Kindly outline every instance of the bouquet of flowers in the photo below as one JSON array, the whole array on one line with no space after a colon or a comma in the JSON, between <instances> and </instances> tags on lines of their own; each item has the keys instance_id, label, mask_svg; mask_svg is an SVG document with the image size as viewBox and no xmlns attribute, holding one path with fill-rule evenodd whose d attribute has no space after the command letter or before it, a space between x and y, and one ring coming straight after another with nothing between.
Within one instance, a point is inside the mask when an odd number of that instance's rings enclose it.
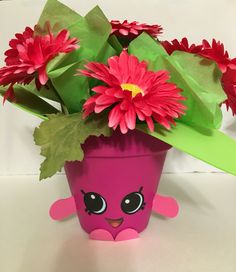
<instances>
[{"instance_id":1,"label":"bouquet of flowers","mask_svg":"<svg viewBox=\"0 0 236 272\"><path fill-rule=\"evenodd\" d=\"M68 7L55 0L48 0L37 25L33 28L27 26L23 33L18 33L9 43L10 49L5 52L5 66L0 69L0 93L3 97L3 104L7 101L22 109L43 119L41 125L35 129L34 136L35 143L41 147L41 155L45 157L40 169L40 180L50 177L69 163L86 161L86 143L88 150L93 144L90 140L94 136L104 141L114 138L116 142L120 139L128 139L136 132L148 141L165 144L174 147L229 173L236 175L236 165L234 160L236 152L236 141L219 131L222 121L221 106L225 105L234 115L236 111L236 59L231 58L221 42L213 39L211 43L205 40L199 45L189 44L188 39L165 41L159 40L159 35L164 31L160 25L151 25L125 21L108 20L98 6L83 17ZM80 188L88 212L95 215L99 205L106 211L105 200L100 194L90 194ZM129 204L133 197L136 199L138 210L143 209L145 194L141 186L134 196L123 200L122 209ZM112 224L117 226L119 222L113 220ZM115 171L110 168L105 171ZM118 234L112 233L113 238ZM70 166L66 166L67 173Z\"/></svg>"}]
</instances>

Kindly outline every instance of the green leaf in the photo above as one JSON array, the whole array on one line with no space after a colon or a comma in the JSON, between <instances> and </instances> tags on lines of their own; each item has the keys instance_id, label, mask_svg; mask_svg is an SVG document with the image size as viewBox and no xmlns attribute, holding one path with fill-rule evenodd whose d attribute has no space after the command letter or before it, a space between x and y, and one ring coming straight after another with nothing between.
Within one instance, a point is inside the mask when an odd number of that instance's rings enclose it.
<instances>
[{"instance_id":1,"label":"green leaf","mask_svg":"<svg viewBox=\"0 0 236 272\"><path fill-rule=\"evenodd\" d=\"M47 67L47 73L52 83L54 89L55 89L59 96L70 112L77 112L82 110L82 105L84 101L88 98L89 90L87 79L84 77L75 76L78 69L84 67L84 61L77 61L81 58L78 57L78 51L75 51L69 54L62 54L55 59L50 62Z\"/></svg>"},{"instance_id":2,"label":"green leaf","mask_svg":"<svg viewBox=\"0 0 236 272\"><path fill-rule=\"evenodd\" d=\"M118 55L122 52L123 48L119 41L115 35L111 35L109 38L109 40L108 40L110 45L116 50L116 52Z\"/></svg>"},{"instance_id":3,"label":"green leaf","mask_svg":"<svg viewBox=\"0 0 236 272\"><path fill-rule=\"evenodd\" d=\"M82 161L84 156L81 146L90 135L97 136L103 135L106 136L110 136L111 131L108 127L106 118L101 118L101 116L95 117L89 120L84 120L81 113L77 113L69 115L56 114L48 116L49 120L42 122L39 127L35 129L34 136L35 143L41 147L41 155L46 157L40 168L41 173L40 176L40 180L50 177L53 175L63 167L66 161Z\"/></svg>"},{"instance_id":4,"label":"green leaf","mask_svg":"<svg viewBox=\"0 0 236 272\"><path fill-rule=\"evenodd\" d=\"M44 27L45 23L49 21L51 25L52 26L57 25L60 29L67 28L77 22L81 17L80 15L65 5L60 2L56 0L48 0L46 3L38 23L41 27Z\"/></svg>"},{"instance_id":5,"label":"green leaf","mask_svg":"<svg viewBox=\"0 0 236 272\"><path fill-rule=\"evenodd\" d=\"M24 110L42 119L46 120L47 118L47 114L57 113L58 111L57 109L52 106L42 99L32 93L28 92L24 85L15 85L14 87L14 91L16 98L15 102L8 101L10 102L19 108ZM7 87L4 87L0 86L0 95L4 96Z\"/></svg>"},{"instance_id":6,"label":"green leaf","mask_svg":"<svg viewBox=\"0 0 236 272\"><path fill-rule=\"evenodd\" d=\"M113 47L108 43L106 43L104 47L99 53L99 54L96 59L97 62L107 64L107 60L111 57L117 54L117 53ZM87 79L89 83L89 88L92 89L94 87L103 84L97 79L91 78L87 78Z\"/></svg>"},{"instance_id":7,"label":"green leaf","mask_svg":"<svg viewBox=\"0 0 236 272\"><path fill-rule=\"evenodd\" d=\"M63 66L55 70L50 71L47 73L50 79L56 78L58 77L67 71L71 68L75 67L79 67L78 66L79 63L77 62L73 62L75 63L68 64L67 66Z\"/></svg>"},{"instance_id":8,"label":"green leaf","mask_svg":"<svg viewBox=\"0 0 236 272\"><path fill-rule=\"evenodd\" d=\"M47 64L47 74L49 77L50 78L54 78L59 76L64 72L77 63L78 63L78 50L75 50L69 53L62 53L57 56L53 59Z\"/></svg>"},{"instance_id":9,"label":"green leaf","mask_svg":"<svg viewBox=\"0 0 236 272\"><path fill-rule=\"evenodd\" d=\"M236 141L216 129L209 129L197 126L191 126L178 122L170 131L157 127L153 133L148 130L146 125L137 125L137 129L142 131L169 144L178 149L220 169L231 174L236 175L236 163L235 159L236 149Z\"/></svg>"},{"instance_id":10,"label":"green leaf","mask_svg":"<svg viewBox=\"0 0 236 272\"><path fill-rule=\"evenodd\" d=\"M117 53L115 49L108 43L105 43L104 47L100 50L96 58L96 61L102 63L107 64L107 60L111 57L117 55Z\"/></svg>"},{"instance_id":11,"label":"green leaf","mask_svg":"<svg viewBox=\"0 0 236 272\"><path fill-rule=\"evenodd\" d=\"M97 5L96 7L89 12L84 18L80 18L80 21L68 28L70 32L73 37L77 37L79 40L80 49L78 50L80 59L94 60L105 45L110 35L111 31L111 26L109 22L101 10Z\"/></svg>"},{"instance_id":12,"label":"green leaf","mask_svg":"<svg viewBox=\"0 0 236 272\"><path fill-rule=\"evenodd\" d=\"M34 95L48 99L56 102L60 103L61 101L57 94L56 94L54 89L49 80L47 83L47 87L43 86L38 91L37 89L34 82L33 82L28 85L24 85L23 88L29 92L33 93Z\"/></svg>"},{"instance_id":13,"label":"green leaf","mask_svg":"<svg viewBox=\"0 0 236 272\"><path fill-rule=\"evenodd\" d=\"M70 61L65 59L61 61L60 65L57 65L56 70L52 68L49 73L53 84L71 114L82 110L82 105L89 96L89 86L88 79L83 76L75 76L78 69L84 69L84 64L88 61L96 61L97 59L101 60L101 56L104 52L104 48L109 49L104 56L110 56L114 51L107 41L111 31L111 26L109 22L102 12L99 7L96 7L88 13L84 18L81 17L79 21L69 28L71 35L79 39L80 48L70 56ZM67 66L69 62L73 66Z\"/></svg>"},{"instance_id":14,"label":"green leaf","mask_svg":"<svg viewBox=\"0 0 236 272\"><path fill-rule=\"evenodd\" d=\"M219 128L221 124L222 120L222 113L219 105L215 99L216 97L209 95L207 88L203 90L201 86L196 83L189 75L187 70L184 69L177 63L172 59L170 61L170 57L164 57L160 56L157 60L154 65L157 70L163 69L169 71L171 76L170 81L176 84L183 91L182 95L188 99L184 103L187 107L186 115L182 116L181 120L188 124L197 124L204 127L211 128Z\"/></svg>"},{"instance_id":15,"label":"green leaf","mask_svg":"<svg viewBox=\"0 0 236 272\"><path fill-rule=\"evenodd\" d=\"M78 69L83 69L84 67L84 62L80 62L82 63L77 63L75 64L64 72L61 76L55 78L51 78L53 85L57 91L67 108L69 112L69 113L73 113L80 112L82 109L83 103L89 96L89 89L88 80L86 77L80 76L75 76L76 73Z\"/></svg>"},{"instance_id":16,"label":"green leaf","mask_svg":"<svg viewBox=\"0 0 236 272\"><path fill-rule=\"evenodd\" d=\"M148 35L143 33L143 34L133 41L129 47L129 52L137 56L141 60L145 60L148 62L150 70L167 70L170 74L170 82L174 83L183 90L182 95L188 99L184 103L187 107L186 115L182 117L182 121L189 124L197 124L201 126L212 128L219 128L222 120L222 113L219 104L226 98L223 90L221 86L221 73L214 63L205 59L205 58L184 52L177 52L170 56L166 53L161 44L155 41Z\"/></svg>"},{"instance_id":17,"label":"green leaf","mask_svg":"<svg viewBox=\"0 0 236 272\"><path fill-rule=\"evenodd\" d=\"M168 56L168 54L158 41L154 40L151 36L144 32L131 42L128 48L129 53L133 54L138 57L140 61L144 60L150 63L154 62L158 56Z\"/></svg>"},{"instance_id":18,"label":"green leaf","mask_svg":"<svg viewBox=\"0 0 236 272\"><path fill-rule=\"evenodd\" d=\"M183 95L189 97L187 92L184 91L187 90L193 94L195 101L199 101L199 106L197 110L194 104L192 107L191 101L186 101L186 105L190 109L185 116L181 119L186 122L191 122L195 119L195 123L208 127L215 128L220 128L222 121L222 113L219 105L227 98L221 84L221 80L222 74L218 67L216 63L200 56L179 51L172 53L172 56L176 62L176 65L179 65L179 71L181 71L182 76L186 74L185 79L189 87L189 88L184 89ZM177 77L174 82L181 88L181 79L179 83ZM203 116L199 115L199 107L202 110Z\"/></svg>"},{"instance_id":19,"label":"green leaf","mask_svg":"<svg viewBox=\"0 0 236 272\"><path fill-rule=\"evenodd\" d=\"M222 87L221 82L222 73L215 62L197 55L184 52L180 51L175 51L172 55L176 62L181 66L183 70L188 71L187 76L200 87L201 87L203 92L205 90L210 97L218 104L224 102L227 97Z\"/></svg>"}]
</instances>

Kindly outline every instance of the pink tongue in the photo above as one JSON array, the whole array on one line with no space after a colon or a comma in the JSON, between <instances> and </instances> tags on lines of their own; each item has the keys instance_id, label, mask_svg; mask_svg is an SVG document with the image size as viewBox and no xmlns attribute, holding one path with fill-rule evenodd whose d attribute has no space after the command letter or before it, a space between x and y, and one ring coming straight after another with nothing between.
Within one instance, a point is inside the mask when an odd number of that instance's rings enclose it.
<instances>
[{"instance_id":1,"label":"pink tongue","mask_svg":"<svg viewBox=\"0 0 236 272\"><path fill-rule=\"evenodd\" d=\"M111 226L115 228L119 226L120 225L122 221L110 221Z\"/></svg>"},{"instance_id":2,"label":"pink tongue","mask_svg":"<svg viewBox=\"0 0 236 272\"><path fill-rule=\"evenodd\" d=\"M118 219L114 219L106 218L107 222L114 228L115 228L119 227L122 223L123 222L123 218Z\"/></svg>"}]
</instances>

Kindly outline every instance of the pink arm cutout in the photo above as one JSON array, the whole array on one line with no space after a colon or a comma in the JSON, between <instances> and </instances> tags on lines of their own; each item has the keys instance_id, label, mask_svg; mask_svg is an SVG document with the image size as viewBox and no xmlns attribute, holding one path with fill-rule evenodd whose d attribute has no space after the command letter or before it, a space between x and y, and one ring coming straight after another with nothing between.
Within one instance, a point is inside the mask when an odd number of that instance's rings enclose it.
<instances>
[{"instance_id":1,"label":"pink arm cutout","mask_svg":"<svg viewBox=\"0 0 236 272\"><path fill-rule=\"evenodd\" d=\"M76 213L76 207L75 202L73 196L71 196L71 197L63 199L60 199L54 202L50 208L50 209L49 213L51 218L54 220L60 221L70 216L71 215Z\"/></svg>"},{"instance_id":2,"label":"pink arm cutout","mask_svg":"<svg viewBox=\"0 0 236 272\"><path fill-rule=\"evenodd\" d=\"M158 194L156 194L153 201L153 206L152 210L159 214L160 214L167 217L172 218L177 216L179 211L179 206L177 202L174 198L167 196L162 196Z\"/></svg>"}]
</instances>

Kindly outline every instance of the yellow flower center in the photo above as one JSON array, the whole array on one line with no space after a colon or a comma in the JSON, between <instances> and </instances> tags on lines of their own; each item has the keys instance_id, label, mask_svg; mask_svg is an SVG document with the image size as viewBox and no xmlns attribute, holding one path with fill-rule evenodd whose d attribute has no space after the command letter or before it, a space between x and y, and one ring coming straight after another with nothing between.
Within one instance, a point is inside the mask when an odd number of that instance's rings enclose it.
<instances>
[{"instance_id":1,"label":"yellow flower center","mask_svg":"<svg viewBox=\"0 0 236 272\"><path fill-rule=\"evenodd\" d=\"M127 83L123 83L122 85L121 83L121 87L123 91L126 90L126 91L130 91L132 93L132 97L134 97L138 94L141 93L142 95L144 94L143 90L136 85L134 84Z\"/></svg>"}]
</instances>

